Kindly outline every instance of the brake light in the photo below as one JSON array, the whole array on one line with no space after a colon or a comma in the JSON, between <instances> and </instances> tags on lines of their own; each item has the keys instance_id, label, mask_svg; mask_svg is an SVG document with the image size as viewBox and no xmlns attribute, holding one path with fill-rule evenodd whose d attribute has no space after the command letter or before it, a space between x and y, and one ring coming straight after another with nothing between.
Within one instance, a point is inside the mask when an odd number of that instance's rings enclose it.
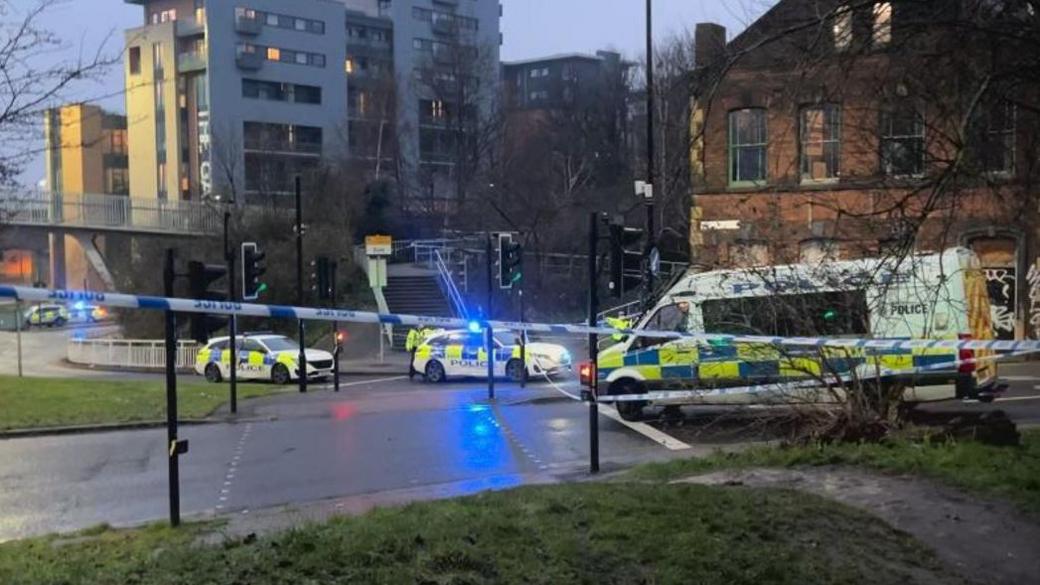
<instances>
[{"instance_id":1,"label":"brake light","mask_svg":"<svg viewBox=\"0 0 1040 585\"><path fill-rule=\"evenodd\" d=\"M592 386L592 383L595 377L595 365L591 362L582 362L579 366L578 373L579 371L579 380L581 385L586 386Z\"/></svg>"},{"instance_id":2,"label":"brake light","mask_svg":"<svg viewBox=\"0 0 1040 585\"><path fill-rule=\"evenodd\" d=\"M977 364L973 361L975 358L975 354L974 350L968 349L960 349L958 353L958 360L961 362L958 367L958 372L962 374L973 374L976 370ZM963 341L972 340L972 335L970 334L959 334L958 339Z\"/></svg>"}]
</instances>

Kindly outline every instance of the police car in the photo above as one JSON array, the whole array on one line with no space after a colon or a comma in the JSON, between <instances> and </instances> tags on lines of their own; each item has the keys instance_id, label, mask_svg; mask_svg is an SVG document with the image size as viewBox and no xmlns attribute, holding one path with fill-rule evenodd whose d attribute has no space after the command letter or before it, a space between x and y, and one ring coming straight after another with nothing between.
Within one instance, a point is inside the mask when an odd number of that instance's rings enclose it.
<instances>
[{"instance_id":1,"label":"police car","mask_svg":"<svg viewBox=\"0 0 1040 585\"><path fill-rule=\"evenodd\" d=\"M291 339L281 335L271 334L247 334L236 338L238 368L236 377L240 379L269 380L277 384L286 384L299 378L298 358L299 354L299 345ZM217 383L229 377L231 351L228 337L213 338L198 354L194 368L197 374L202 375L210 382ZM307 362L306 371L308 379L330 377L333 371L333 356L328 351L307 348L304 353Z\"/></svg>"},{"instance_id":2,"label":"police car","mask_svg":"<svg viewBox=\"0 0 1040 585\"><path fill-rule=\"evenodd\" d=\"M54 304L41 304L30 308L24 312L24 318L26 326L37 326L60 327L66 324L69 320L70 316L68 310L64 305Z\"/></svg>"},{"instance_id":3,"label":"police car","mask_svg":"<svg viewBox=\"0 0 1040 585\"><path fill-rule=\"evenodd\" d=\"M435 333L423 341L416 349L413 355L410 374L421 374L427 382L443 382L450 377L486 377L488 365L483 333L464 330L448 330ZM571 368L571 357L567 349L559 345L530 341L526 345L526 373L521 360L521 347L518 339L508 339L496 334L495 339L495 376L519 381L525 376L555 376Z\"/></svg>"}]
</instances>

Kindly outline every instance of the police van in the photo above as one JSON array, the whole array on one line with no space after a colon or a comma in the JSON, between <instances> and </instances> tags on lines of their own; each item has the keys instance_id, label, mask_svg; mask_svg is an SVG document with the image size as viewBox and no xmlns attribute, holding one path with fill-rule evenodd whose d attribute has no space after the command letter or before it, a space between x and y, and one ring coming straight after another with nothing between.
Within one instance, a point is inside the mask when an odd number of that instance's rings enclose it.
<instances>
[{"instance_id":1,"label":"police van","mask_svg":"<svg viewBox=\"0 0 1040 585\"><path fill-rule=\"evenodd\" d=\"M246 334L236 338L236 356L238 363L236 378L246 380L269 380L277 384L285 384L299 379L300 371L298 366L299 345L293 340L281 335L271 334ZM230 377L231 350L229 336L210 339L208 344L199 351L194 366L196 373L204 376L208 382L218 383ZM307 379L332 377L334 355L323 350L307 348L305 354Z\"/></svg>"},{"instance_id":2,"label":"police van","mask_svg":"<svg viewBox=\"0 0 1040 585\"><path fill-rule=\"evenodd\" d=\"M975 253L961 247L942 252L887 259L872 259L711 271L685 275L637 325L637 329L694 333L781 337L832 337L902 339L993 339L987 286ZM759 402L826 401L852 379L875 377L882 369L901 372L884 380L904 386L903 399L910 403L963 397L990 400L997 389L996 364L985 359L984 353L944 348L887 349L778 346L766 343L733 343L708 340L654 338L629 335L599 353L595 370L600 394L628 395L657 390L694 390L693 397L656 402L660 405L697 404L742 404ZM637 419L649 401L618 401L617 408L624 418Z\"/></svg>"}]
</instances>

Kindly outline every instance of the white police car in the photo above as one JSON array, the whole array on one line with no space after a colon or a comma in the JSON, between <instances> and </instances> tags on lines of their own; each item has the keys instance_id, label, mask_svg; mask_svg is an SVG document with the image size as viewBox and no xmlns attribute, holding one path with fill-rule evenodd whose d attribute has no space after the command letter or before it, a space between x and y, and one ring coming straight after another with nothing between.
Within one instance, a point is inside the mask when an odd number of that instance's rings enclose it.
<instances>
[{"instance_id":1,"label":"white police car","mask_svg":"<svg viewBox=\"0 0 1040 585\"><path fill-rule=\"evenodd\" d=\"M299 378L299 345L293 340L285 336L273 334L246 334L236 338L238 368L236 374L237 379L270 380L278 384L286 384ZM212 338L207 345L199 351L194 367L197 374L202 375L210 382L216 383L230 377L230 345L228 337ZM307 348L305 352L307 379L331 377L333 371L333 357L331 353L322 350Z\"/></svg>"},{"instance_id":2,"label":"white police car","mask_svg":"<svg viewBox=\"0 0 1040 585\"><path fill-rule=\"evenodd\" d=\"M441 382L450 377L487 377L488 357L484 345L484 333L464 330L447 330L433 334L421 343L414 352L410 373L422 375L428 382ZM571 369L572 360L568 350L560 345L530 341L526 345L526 373L521 360L521 347L518 339L495 334L495 376L518 381L525 377L554 376Z\"/></svg>"}]
</instances>

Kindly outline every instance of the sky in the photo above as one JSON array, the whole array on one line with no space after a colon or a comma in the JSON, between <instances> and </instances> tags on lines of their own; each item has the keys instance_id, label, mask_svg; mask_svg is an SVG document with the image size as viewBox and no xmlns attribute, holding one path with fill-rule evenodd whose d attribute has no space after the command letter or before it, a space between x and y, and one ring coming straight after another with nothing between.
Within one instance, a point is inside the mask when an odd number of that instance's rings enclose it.
<instances>
[{"instance_id":1,"label":"sky","mask_svg":"<svg viewBox=\"0 0 1040 585\"><path fill-rule=\"evenodd\" d=\"M634 60L645 51L645 4L643 0L501 0L503 11L501 27L504 38L501 55L504 61L528 59L559 53L581 52L592 53L601 49L613 49ZM39 24L67 41L64 50L45 56L55 61L75 59L80 52L90 53L103 45L109 54L118 54L122 46L123 30L142 25L142 8L117 0L59 0L58 4L45 12ZM731 37L741 30L771 3L767 0L653 0L655 38L660 39L693 27L698 22L716 22L727 27ZM123 112L122 67L113 67L100 82L83 84L65 96L65 101L93 101L112 111ZM42 156L23 172L22 181L33 185L44 175ZM13 0L14 7L23 9L39 0Z\"/></svg>"}]
</instances>

